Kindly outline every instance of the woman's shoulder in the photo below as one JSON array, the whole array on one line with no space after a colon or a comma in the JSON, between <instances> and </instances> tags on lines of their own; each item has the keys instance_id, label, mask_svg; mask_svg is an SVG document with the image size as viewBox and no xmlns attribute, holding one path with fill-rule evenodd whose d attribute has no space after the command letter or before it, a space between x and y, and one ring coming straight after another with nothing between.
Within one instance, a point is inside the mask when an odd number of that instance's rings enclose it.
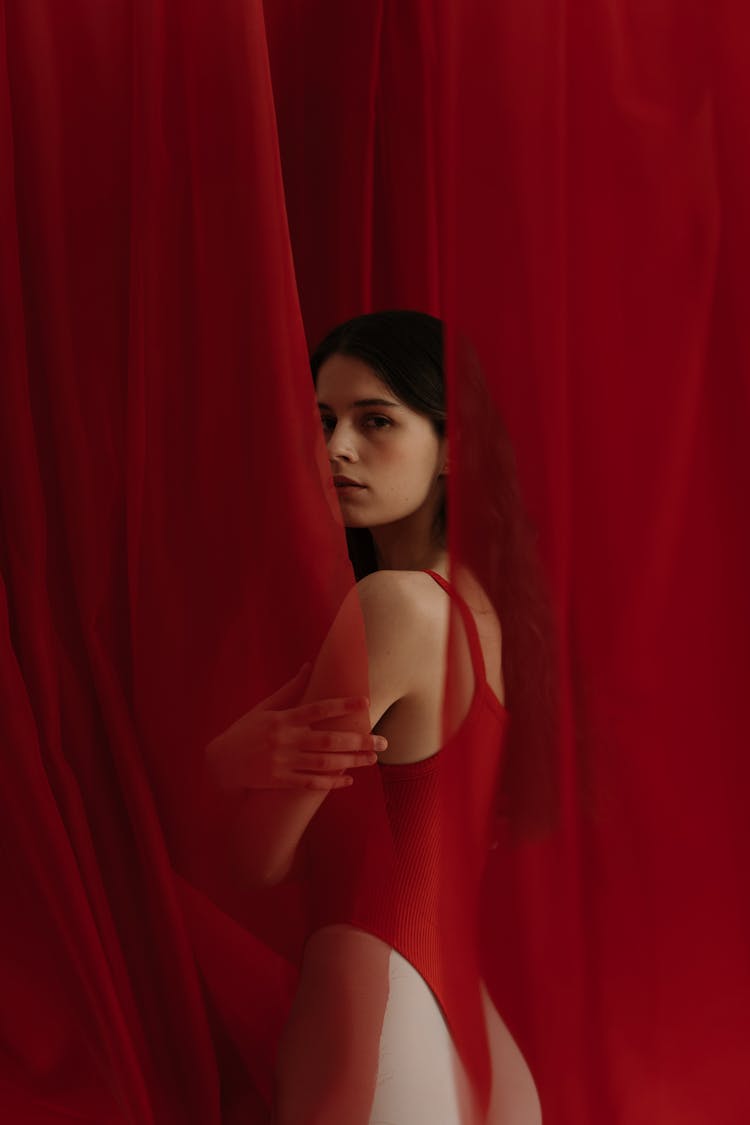
<instances>
[{"instance_id":1,"label":"woman's shoulder","mask_svg":"<svg viewBox=\"0 0 750 1125\"><path fill-rule=\"evenodd\" d=\"M429 590L422 584L430 582L429 575L415 571L395 571L381 570L365 577L356 585L366 636L370 680L371 720L376 724L391 706L405 697L422 690L427 667L433 655L439 651L444 623L440 623L441 611L430 599Z\"/></svg>"},{"instance_id":2,"label":"woman's shoulder","mask_svg":"<svg viewBox=\"0 0 750 1125\"><path fill-rule=\"evenodd\" d=\"M447 606L445 596L436 582L425 571L411 570L379 570L361 579L356 587L365 620L386 642L389 637L398 638L401 645L410 638L421 648L438 643L447 624Z\"/></svg>"},{"instance_id":3,"label":"woman's shoulder","mask_svg":"<svg viewBox=\"0 0 750 1125\"><path fill-rule=\"evenodd\" d=\"M446 591L425 571L382 570L372 573L358 583L357 589L365 591L360 597L369 645L392 661L395 652L403 663L402 673L413 687L419 688L435 683L435 659L442 660L448 638L452 597L446 597ZM504 701L504 685L502 671L502 631L496 609L478 579L468 568L458 566L451 576L451 586L465 604L474 620L484 660L487 682L500 701Z\"/></svg>"},{"instance_id":4,"label":"woman's shoulder","mask_svg":"<svg viewBox=\"0 0 750 1125\"><path fill-rule=\"evenodd\" d=\"M358 581L357 590L360 595L397 599L443 604L446 600L444 588L425 570L384 570L375 571ZM449 580L450 584L475 613L481 614L493 611L492 603L476 577L467 567L460 566Z\"/></svg>"},{"instance_id":5,"label":"woman's shoulder","mask_svg":"<svg viewBox=\"0 0 750 1125\"><path fill-rule=\"evenodd\" d=\"M418 570L390 570L384 569L373 572L358 581L357 590L361 600L371 603L376 602L385 607L392 606L400 610L418 614L440 602L440 587L426 571Z\"/></svg>"},{"instance_id":6,"label":"woman's shoulder","mask_svg":"<svg viewBox=\"0 0 750 1125\"><path fill-rule=\"evenodd\" d=\"M383 637L412 635L415 643L423 649L439 651L447 638L452 597L446 595L446 590L428 572L419 570L379 570L361 579L357 586L365 620L378 623L378 631ZM480 582L469 568L459 565L451 575L450 586L467 608L474 620L489 670L497 666L497 673L490 681L498 687L501 679L502 627L497 611Z\"/></svg>"},{"instance_id":7,"label":"woman's shoulder","mask_svg":"<svg viewBox=\"0 0 750 1125\"><path fill-rule=\"evenodd\" d=\"M386 602L434 607L445 605L448 600L443 586L426 570L384 570L374 571L358 581L356 589L360 597L381 599ZM471 569L460 565L447 581L452 588L478 617L490 616L497 621L494 605Z\"/></svg>"}]
</instances>

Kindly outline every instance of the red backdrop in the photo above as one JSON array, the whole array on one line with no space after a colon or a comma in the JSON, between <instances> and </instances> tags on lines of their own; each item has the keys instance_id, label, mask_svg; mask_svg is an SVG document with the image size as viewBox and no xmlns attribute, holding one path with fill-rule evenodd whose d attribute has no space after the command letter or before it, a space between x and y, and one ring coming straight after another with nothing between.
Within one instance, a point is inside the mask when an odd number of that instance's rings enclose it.
<instances>
[{"instance_id":1,"label":"red backdrop","mask_svg":"<svg viewBox=\"0 0 750 1125\"><path fill-rule=\"evenodd\" d=\"M2 816L2 1103L11 1121L57 1121L65 1111L93 1122L216 1122L262 1111L287 980L286 963L196 890L192 797L204 737L292 673L312 652L349 578L313 465L323 463L304 349L335 321L368 308L411 306L438 312L475 343L493 398L509 426L556 605L563 647L562 825L550 838L494 856L505 916L494 920L498 1002L528 1055L552 1124L745 1125L750 1101L743 1075L749 1001L746 681L750 672L750 535L744 512L750 477L744 438L750 412L750 298L744 273L750 250L750 28L740 3L479 3L267 3L113 3L4 0L0 25L0 477ZM461 526L481 529L481 506Z\"/></svg>"}]
</instances>

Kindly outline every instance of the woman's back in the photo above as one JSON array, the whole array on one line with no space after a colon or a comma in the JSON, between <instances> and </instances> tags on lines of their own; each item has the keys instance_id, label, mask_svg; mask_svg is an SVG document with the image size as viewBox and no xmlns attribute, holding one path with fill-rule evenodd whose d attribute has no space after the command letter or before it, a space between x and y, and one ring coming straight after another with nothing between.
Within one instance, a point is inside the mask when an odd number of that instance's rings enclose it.
<instances>
[{"instance_id":1,"label":"woman's back","mask_svg":"<svg viewBox=\"0 0 750 1125\"><path fill-rule=\"evenodd\" d=\"M446 579L440 571L399 571L399 580L407 586L411 597L419 601L432 623L428 639L420 655L418 682L391 706L372 730L388 739L388 750L378 758L383 763L414 762L427 758L439 750L443 742L443 693L452 599L433 575ZM504 705L504 687L502 673L502 639L500 622L492 605L476 579L462 569L460 581L464 599L476 625L488 687L500 703ZM468 713L476 686L468 635L460 614L456 613L456 658L451 661L452 719L445 733L449 738Z\"/></svg>"}]
</instances>

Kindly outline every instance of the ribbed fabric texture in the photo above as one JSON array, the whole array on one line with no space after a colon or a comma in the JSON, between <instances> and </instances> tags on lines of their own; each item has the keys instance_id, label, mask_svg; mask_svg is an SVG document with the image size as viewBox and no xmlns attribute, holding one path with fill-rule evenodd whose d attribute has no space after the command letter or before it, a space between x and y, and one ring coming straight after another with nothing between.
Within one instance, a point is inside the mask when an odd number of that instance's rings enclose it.
<instances>
[{"instance_id":1,"label":"ribbed fabric texture","mask_svg":"<svg viewBox=\"0 0 750 1125\"><path fill-rule=\"evenodd\" d=\"M363 828L363 818L354 812L346 790L331 794L319 812L308 845L313 874L312 929L331 923L347 923L381 938L408 960L426 981L441 1006L454 1041L485 1108L489 1099L491 1075L481 999L478 941L479 894L489 840L492 799L498 780L508 715L487 684L483 656L473 615L459 594L439 574L427 571L456 601L465 623L475 678L475 693L464 721L438 753L415 764L379 764L387 823L373 819Z\"/></svg>"}]
</instances>

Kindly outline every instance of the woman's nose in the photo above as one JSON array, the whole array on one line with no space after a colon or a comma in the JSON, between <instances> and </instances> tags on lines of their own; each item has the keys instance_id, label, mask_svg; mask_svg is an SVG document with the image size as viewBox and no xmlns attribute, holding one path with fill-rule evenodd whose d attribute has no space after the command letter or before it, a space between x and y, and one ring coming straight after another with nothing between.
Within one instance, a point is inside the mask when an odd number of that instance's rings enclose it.
<instances>
[{"instance_id":1,"label":"woman's nose","mask_svg":"<svg viewBox=\"0 0 750 1125\"><path fill-rule=\"evenodd\" d=\"M329 459L333 461L340 458L344 458L349 461L354 461L357 459L356 444L351 433L345 429L339 424L331 435L328 442L328 451Z\"/></svg>"}]
</instances>

